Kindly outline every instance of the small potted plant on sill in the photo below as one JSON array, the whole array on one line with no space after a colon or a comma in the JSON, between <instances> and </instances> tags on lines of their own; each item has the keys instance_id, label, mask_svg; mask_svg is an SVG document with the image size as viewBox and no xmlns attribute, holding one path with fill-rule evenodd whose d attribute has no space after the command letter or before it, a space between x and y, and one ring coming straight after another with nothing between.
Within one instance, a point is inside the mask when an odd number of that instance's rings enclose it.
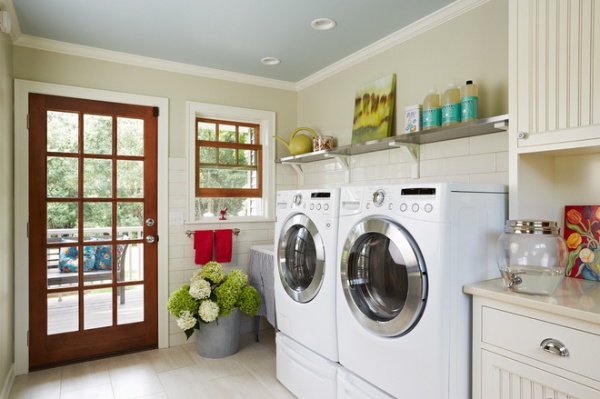
<instances>
[{"instance_id":1,"label":"small potted plant on sill","mask_svg":"<svg viewBox=\"0 0 600 399\"><path fill-rule=\"evenodd\" d=\"M177 318L177 325L184 330L188 339L198 329L197 346L198 352L202 357L218 358L235 354L239 348L240 311L250 316L254 316L259 311L261 299L259 292L253 287L248 284L248 276L243 270L235 269L226 274L222 265L216 262L209 262L194 273L189 284L184 285L170 295L167 305L167 310Z\"/></svg>"}]
</instances>

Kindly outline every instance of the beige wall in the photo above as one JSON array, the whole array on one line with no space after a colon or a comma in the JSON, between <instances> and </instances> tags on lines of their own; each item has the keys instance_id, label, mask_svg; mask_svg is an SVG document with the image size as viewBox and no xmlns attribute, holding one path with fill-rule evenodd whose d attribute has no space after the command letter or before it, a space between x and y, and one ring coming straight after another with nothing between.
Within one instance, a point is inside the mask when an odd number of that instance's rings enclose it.
<instances>
[{"instance_id":1,"label":"beige wall","mask_svg":"<svg viewBox=\"0 0 600 399\"><path fill-rule=\"evenodd\" d=\"M461 84L470 79L479 85L479 117L488 117L508 113L508 0L492 0L487 3L439 26L358 64L299 92L298 97L298 125L313 127L322 133L328 133L334 136L340 145L351 144L354 97L357 89L367 83L392 73L396 73L396 119L395 132L404 133L404 110L406 106L422 103L430 87L437 87L441 93L452 79Z\"/></svg>"},{"instance_id":2,"label":"beige wall","mask_svg":"<svg viewBox=\"0 0 600 399\"><path fill-rule=\"evenodd\" d=\"M392 73L396 73L396 99L395 124L392 134L402 134L404 130L404 110L406 106L422 103L430 87L437 87L441 93L452 79L461 84L472 79L479 87L479 118L508 114L508 0L492 0L479 7L410 39L299 92L298 97L298 125L312 127L320 133L333 136L337 145L347 145L351 143L355 91L365 84ZM320 161L303 165L304 175L304 188L340 186L346 184L374 184L407 183L430 181L452 181L508 184L508 153L507 132L495 134L420 145L419 179L412 178L410 157L398 149L388 150L354 156L348 161L349 173L333 161ZM282 165L278 171L278 181L289 181L296 175L290 166Z\"/></svg>"},{"instance_id":3,"label":"beige wall","mask_svg":"<svg viewBox=\"0 0 600 399\"><path fill-rule=\"evenodd\" d=\"M292 131L296 125L296 92L262 87L157 70L44 51L16 46L14 52L14 62L15 78L20 79L67 85L168 98L170 105L169 130L169 157L186 157L186 101L193 101L271 111L277 113L277 131Z\"/></svg>"},{"instance_id":4,"label":"beige wall","mask_svg":"<svg viewBox=\"0 0 600 399\"><path fill-rule=\"evenodd\" d=\"M7 386L12 374L11 369L14 359L14 353L13 349L14 343L14 270L13 265L14 253L13 216L13 83L13 69L12 65L13 47L10 38L7 34L0 33L0 277L0 328L0 397Z\"/></svg>"}]
</instances>

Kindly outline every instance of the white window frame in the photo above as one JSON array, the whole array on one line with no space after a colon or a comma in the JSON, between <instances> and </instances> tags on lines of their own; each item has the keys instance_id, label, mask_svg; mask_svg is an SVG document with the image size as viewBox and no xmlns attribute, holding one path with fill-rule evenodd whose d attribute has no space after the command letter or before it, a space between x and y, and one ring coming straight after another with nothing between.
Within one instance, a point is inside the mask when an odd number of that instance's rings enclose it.
<instances>
[{"instance_id":1,"label":"white window frame","mask_svg":"<svg viewBox=\"0 0 600 399\"><path fill-rule=\"evenodd\" d=\"M203 217L197 220L195 218L195 175L196 117L251 123L260 125L260 137L262 148L262 181L263 185L262 208L262 215L256 216L239 216L229 215L227 221L240 222L250 222L254 221L261 222L274 220L275 182L275 146L273 140L268 139L275 134L276 119L275 112L228 106L188 101L187 106L188 120L188 210L187 223L221 223L217 214L213 217Z\"/></svg>"}]
</instances>

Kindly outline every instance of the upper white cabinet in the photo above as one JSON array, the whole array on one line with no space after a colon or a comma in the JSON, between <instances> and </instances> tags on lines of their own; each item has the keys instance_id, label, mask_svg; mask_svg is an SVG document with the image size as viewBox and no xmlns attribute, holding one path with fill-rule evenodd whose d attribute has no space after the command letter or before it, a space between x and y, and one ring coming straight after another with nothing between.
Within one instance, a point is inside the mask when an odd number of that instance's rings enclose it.
<instances>
[{"instance_id":1,"label":"upper white cabinet","mask_svg":"<svg viewBox=\"0 0 600 399\"><path fill-rule=\"evenodd\" d=\"M570 204L590 204L600 200L600 185L596 183L600 174L600 4L593 0L509 0L509 120L510 218L535 218L562 221L563 206Z\"/></svg>"}]
</instances>

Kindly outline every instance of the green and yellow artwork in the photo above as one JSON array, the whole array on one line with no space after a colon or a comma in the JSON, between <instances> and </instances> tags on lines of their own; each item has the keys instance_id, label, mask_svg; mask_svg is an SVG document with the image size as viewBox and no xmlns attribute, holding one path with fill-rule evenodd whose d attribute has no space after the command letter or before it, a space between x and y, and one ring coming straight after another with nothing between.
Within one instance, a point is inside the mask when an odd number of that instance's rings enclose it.
<instances>
[{"instance_id":1,"label":"green and yellow artwork","mask_svg":"<svg viewBox=\"0 0 600 399\"><path fill-rule=\"evenodd\" d=\"M384 138L391 135L394 108L396 75L392 74L368 84L358 90L355 99L354 115L352 139L352 143L359 143Z\"/></svg>"}]
</instances>

